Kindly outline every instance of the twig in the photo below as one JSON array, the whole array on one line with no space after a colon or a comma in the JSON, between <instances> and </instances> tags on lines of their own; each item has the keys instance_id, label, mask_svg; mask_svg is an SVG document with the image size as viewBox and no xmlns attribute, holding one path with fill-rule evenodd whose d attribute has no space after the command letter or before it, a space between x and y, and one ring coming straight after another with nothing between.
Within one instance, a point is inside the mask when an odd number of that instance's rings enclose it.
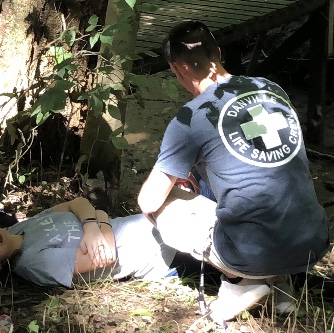
<instances>
[{"instance_id":1,"label":"twig","mask_svg":"<svg viewBox=\"0 0 334 333\"><path fill-rule=\"evenodd\" d=\"M200 330L205 329L205 331L210 331L208 330L212 329L212 325L213 323L209 321L207 317L209 314L208 312L208 314L203 316L198 319L187 329L186 333L194 333L199 331ZM204 325L201 327L199 326Z\"/></svg>"},{"instance_id":2,"label":"twig","mask_svg":"<svg viewBox=\"0 0 334 333\"><path fill-rule=\"evenodd\" d=\"M306 151L309 153L320 156L321 157L327 158L334 159L334 156L329 154L323 153L307 148L306 147Z\"/></svg>"},{"instance_id":3,"label":"twig","mask_svg":"<svg viewBox=\"0 0 334 333\"><path fill-rule=\"evenodd\" d=\"M0 307L11 306L9 305L24 303L29 301L29 303L32 299L33 300L35 299L32 297L24 299L20 300L7 302L3 303L0 303Z\"/></svg>"}]
</instances>

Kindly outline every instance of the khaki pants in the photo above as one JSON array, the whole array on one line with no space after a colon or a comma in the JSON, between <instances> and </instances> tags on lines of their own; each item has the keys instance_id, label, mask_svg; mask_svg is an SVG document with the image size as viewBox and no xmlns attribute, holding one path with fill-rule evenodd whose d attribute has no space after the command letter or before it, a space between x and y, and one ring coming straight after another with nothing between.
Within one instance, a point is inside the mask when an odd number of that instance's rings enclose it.
<instances>
[{"instance_id":1,"label":"khaki pants","mask_svg":"<svg viewBox=\"0 0 334 333\"><path fill-rule=\"evenodd\" d=\"M216 214L216 202L213 201L203 196L187 192L176 187L174 187L163 205L154 216L157 222L157 227L164 242L168 245L182 252L188 253L199 260L203 260L203 251L205 251L205 260L224 273L228 273L233 275L250 279L267 279L273 276L249 276L226 267L220 259L211 240L213 227L217 219Z\"/></svg>"}]
</instances>

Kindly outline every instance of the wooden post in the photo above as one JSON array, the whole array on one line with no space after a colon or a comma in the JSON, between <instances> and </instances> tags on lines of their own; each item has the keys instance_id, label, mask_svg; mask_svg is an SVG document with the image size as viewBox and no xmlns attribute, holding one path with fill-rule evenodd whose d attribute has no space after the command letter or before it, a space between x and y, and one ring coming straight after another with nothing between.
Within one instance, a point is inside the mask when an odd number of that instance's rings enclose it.
<instances>
[{"instance_id":1,"label":"wooden post","mask_svg":"<svg viewBox=\"0 0 334 333\"><path fill-rule=\"evenodd\" d=\"M326 89L326 79L327 65L329 54L329 45L332 45L332 41L329 43L330 32L333 28L333 0L328 0L325 6L318 11L312 14L311 19L314 27L311 31L310 48L311 59L310 60L309 85L309 94L307 118L307 128L306 141L309 143L318 144L322 144L324 140L324 134L325 124L324 119L325 115L324 112Z\"/></svg>"}]
</instances>

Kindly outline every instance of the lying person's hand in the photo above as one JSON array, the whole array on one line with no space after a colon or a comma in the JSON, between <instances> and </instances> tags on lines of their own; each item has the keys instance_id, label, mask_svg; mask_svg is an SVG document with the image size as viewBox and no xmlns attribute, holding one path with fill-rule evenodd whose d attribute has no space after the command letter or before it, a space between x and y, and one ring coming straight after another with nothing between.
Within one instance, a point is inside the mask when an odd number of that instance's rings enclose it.
<instances>
[{"instance_id":1,"label":"lying person's hand","mask_svg":"<svg viewBox=\"0 0 334 333\"><path fill-rule=\"evenodd\" d=\"M177 178L174 185L182 189L183 190L194 193L199 194L200 192L201 187L196 179L190 171L187 179Z\"/></svg>"},{"instance_id":2,"label":"lying person's hand","mask_svg":"<svg viewBox=\"0 0 334 333\"><path fill-rule=\"evenodd\" d=\"M102 267L109 265L116 260L115 255L115 251L112 250L104 236L101 231L97 223L91 222L93 223L88 223L84 225L84 235L81 241L80 246L81 250L84 255L88 254L95 268Z\"/></svg>"}]
</instances>

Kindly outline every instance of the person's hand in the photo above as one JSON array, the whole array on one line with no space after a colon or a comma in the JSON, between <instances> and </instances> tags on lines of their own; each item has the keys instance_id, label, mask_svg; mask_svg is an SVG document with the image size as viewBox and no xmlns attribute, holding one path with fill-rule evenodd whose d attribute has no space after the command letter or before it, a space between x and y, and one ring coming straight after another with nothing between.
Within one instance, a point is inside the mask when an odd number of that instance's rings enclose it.
<instances>
[{"instance_id":1,"label":"person's hand","mask_svg":"<svg viewBox=\"0 0 334 333\"><path fill-rule=\"evenodd\" d=\"M157 222L153 214L154 213L144 213L145 217L155 226L153 227L157 227Z\"/></svg>"},{"instance_id":2,"label":"person's hand","mask_svg":"<svg viewBox=\"0 0 334 333\"><path fill-rule=\"evenodd\" d=\"M92 222L84 225L84 234L82 239L80 245L81 250L84 255L89 255L90 258L95 268L102 267L109 265L116 260L114 251L111 248L102 233L99 227L96 222Z\"/></svg>"},{"instance_id":3,"label":"person's hand","mask_svg":"<svg viewBox=\"0 0 334 333\"><path fill-rule=\"evenodd\" d=\"M196 179L190 171L187 179L185 179L177 178L177 179L174 185L180 188L189 192L194 192L199 195L201 187Z\"/></svg>"}]
</instances>

